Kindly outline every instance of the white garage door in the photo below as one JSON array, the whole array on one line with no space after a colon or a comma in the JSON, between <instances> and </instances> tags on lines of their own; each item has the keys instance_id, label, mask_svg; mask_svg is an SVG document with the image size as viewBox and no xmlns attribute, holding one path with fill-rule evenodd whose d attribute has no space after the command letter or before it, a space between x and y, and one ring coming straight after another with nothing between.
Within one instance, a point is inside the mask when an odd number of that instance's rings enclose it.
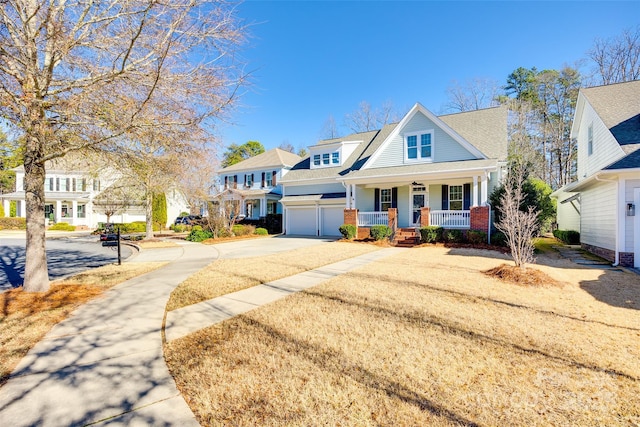
<instances>
[{"instance_id":1,"label":"white garage door","mask_svg":"<svg viewBox=\"0 0 640 427\"><path fill-rule=\"evenodd\" d=\"M326 236L341 236L339 228L344 222L344 207L321 207L321 235Z\"/></svg>"},{"instance_id":2,"label":"white garage door","mask_svg":"<svg viewBox=\"0 0 640 427\"><path fill-rule=\"evenodd\" d=\"M292 235L300 235L315 236L317 235L316 226L316 210L315 206L310 208L291 208L287 210L287 234Z\"/></svg>"}]
</instances>

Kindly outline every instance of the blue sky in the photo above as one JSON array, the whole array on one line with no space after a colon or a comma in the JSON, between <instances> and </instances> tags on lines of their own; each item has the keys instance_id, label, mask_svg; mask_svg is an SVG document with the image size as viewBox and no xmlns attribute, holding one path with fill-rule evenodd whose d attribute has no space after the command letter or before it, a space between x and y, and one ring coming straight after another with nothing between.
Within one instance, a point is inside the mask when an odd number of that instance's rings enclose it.
<instances>
[{"instance_id":1,"label":"blue sky","mask_svg":"<svg viewBox=\"0 0 640 427\"><path fill-rule=\"evenodd\" d=\"M223 145L258 140L269 150L286 141L296 147L313 145L320 139L322 127L331 115L339 126L343 123L345 114L355 111L362 100L376 108L390 101L399 114L405 114L417 101L436 114L441 113L447 100L446 89L455 80L462 83L474 78L493 79L504 85L507 75L517 68L557 69L584 59L595 38L608 38L640 23L640 2L470 1L266 1L248 0L238 7L238 17L250 25L250 40L241 53L252 76L252 86L241 98L239 107L232 117L233 124L221 126L220 133ZM587 63L580 68L584 74L589 73L591 64Z\"/></svg>"}]
</instances>

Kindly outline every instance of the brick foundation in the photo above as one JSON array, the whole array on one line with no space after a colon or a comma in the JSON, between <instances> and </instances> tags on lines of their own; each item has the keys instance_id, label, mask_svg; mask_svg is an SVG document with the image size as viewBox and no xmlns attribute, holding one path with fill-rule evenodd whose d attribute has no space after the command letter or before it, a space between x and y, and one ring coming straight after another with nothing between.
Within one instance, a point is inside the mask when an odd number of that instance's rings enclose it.
<instances>
[{"instance_id":1,"label":"brick foundation","mask_svg":"<svg viewBox=\"0 0 640 427\"><path fill-rule=\"evenodd\" d=\"M470 208L470 229L473 230L482 231L489 234L489 206L477 206Z\"/></svg>"},{"instance_id":2,"label":"brick foundation","mask_svg":"<svg viewBox=\"0 0 640 427\"><path fill-rule=\"evenodd\" d=\"M615 262L615 251L613 250L603 248L591 245L584 243L581 244L582 249L583 249L594 254L611 262Z\"/></svg>"},{"instance_id":3,"label":"brick foundation","mask_svg":"<svg viewBox=\"0 0 640 427\"><path fill-rule=\"evenodd\" d=\"M632 252L620 252L619 255L619 264L625 267L629 267L633 268L634 266L634 253Z\"/></svg>"},{"instance_id":4,"label":"brick foundation","mask_svg":"<svg viewBox=\"0 0 640 427\"><path fill-rule=\"evenodd\" d=\"M420 226L423 227L428 227L430 224L430 208L428 207L422 207L421 209Z\"/></svg>"},{"instance_id":5,"label":"brick foundation","mask_svg":"<svg viewBox=\"0 0 640 427\"><path fill-rule=\"evenodd\" d=\"M357 226L358 210L356 209L344 209L344 224L349 224Z\"/></svg>"},{"instance_id":6,"label":"brick foundation","mask_svg":"<svg viewBox=\"0 0 640 427\"><path fill-rule=\"evenodd\" d=\"M357 232L357 236L356 238L360 240L368 238L370 235L370 227L358 227Z\"/></svg>"}]
</instances>

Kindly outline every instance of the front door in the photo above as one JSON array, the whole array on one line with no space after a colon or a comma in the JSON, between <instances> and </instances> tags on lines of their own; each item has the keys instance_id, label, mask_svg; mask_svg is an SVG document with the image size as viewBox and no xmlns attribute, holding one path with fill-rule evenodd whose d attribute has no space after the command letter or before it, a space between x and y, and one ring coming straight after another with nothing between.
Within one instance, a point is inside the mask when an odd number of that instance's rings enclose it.
<instances>
[{"instance_id":1,"label":"front door","mask_svg":"<svg viewBox=\"0 0 640 427\"><path fill-rule=\"evenodd\" d=\"M421 222L421 208L428 206L428 194L424 186L413 186L412 189L412 226L419 226Z\"/></svg>"}]
</instances>

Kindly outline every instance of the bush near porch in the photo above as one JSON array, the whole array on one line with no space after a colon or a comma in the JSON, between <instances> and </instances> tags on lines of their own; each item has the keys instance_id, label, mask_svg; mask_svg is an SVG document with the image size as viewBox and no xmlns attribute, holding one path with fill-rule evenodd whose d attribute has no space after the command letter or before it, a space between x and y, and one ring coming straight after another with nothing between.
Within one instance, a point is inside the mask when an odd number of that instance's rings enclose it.
<instances>
[{"instance_id":1,"label":"bush near porch","mask_svg":"<svg viewBox=\"0 0 640 427\"><path fill-rule=\"evenodd\" d=\"M22 230L26 229L26 219L19 217L0 217L0 230Z\"/></svg>"}]
</instances>

